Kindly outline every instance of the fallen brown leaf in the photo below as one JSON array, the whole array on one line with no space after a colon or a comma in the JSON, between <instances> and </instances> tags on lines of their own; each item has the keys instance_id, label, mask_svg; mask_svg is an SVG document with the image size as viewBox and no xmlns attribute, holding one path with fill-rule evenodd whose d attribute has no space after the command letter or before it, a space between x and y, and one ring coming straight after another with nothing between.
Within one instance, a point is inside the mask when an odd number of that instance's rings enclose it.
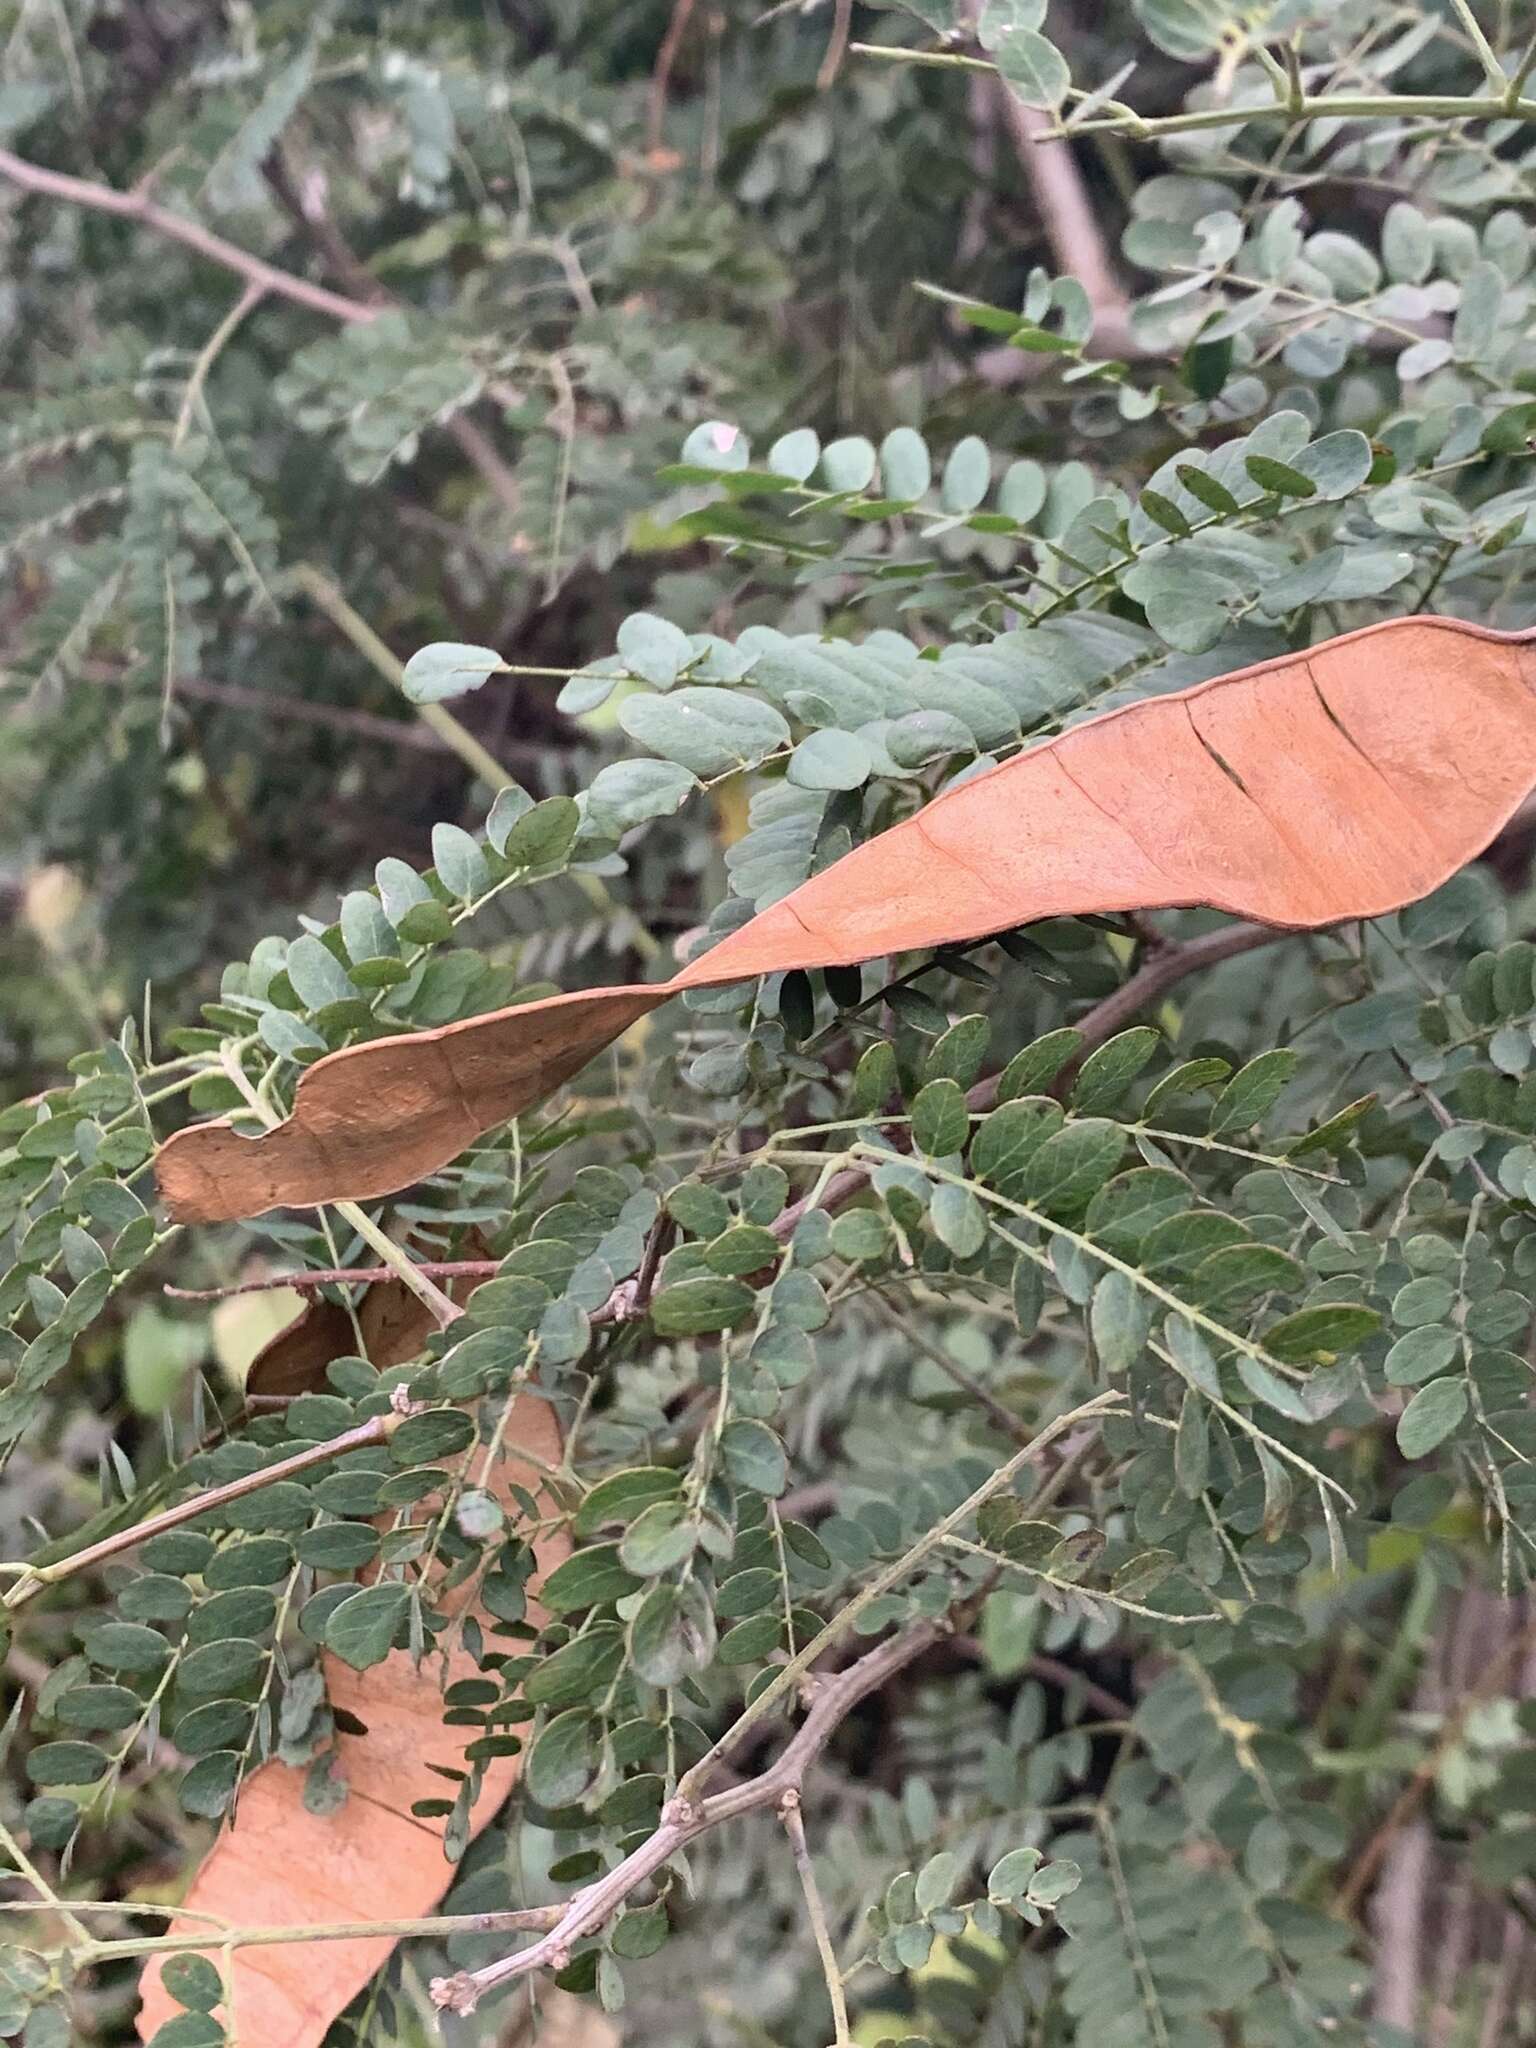
<instances>
[{"instance_id":1,"label":"fallen brown leaf","mask_svg":"<svg viewBox=\"0 0 1536 2048\"><path fill-rule=\"evenodd\" d=\"M445 1728L441 1695L446 1684L478 1674L474 1660L460 1650L417 1669L408 1652L399 1651L362 1673L327 1654L324 1661L328 1698L361 1732L337 1732L335 1772L347 1785L346 1802L332 1815L312 1815L303 1804L305 1772L274 1760L257 1769L242 1786L236 1811L193 1880L184 1903L192 1914L209 1915L235 1929L421 1918L434 1908L454 1874L443 1852L442 1822L412 1816L414 1801L445 1796L445 1782L429 1765L461 1765L463 1744L478 1732ZM336 2016L387 1960L395 1939L377 1936L333 1942L245 1947L232 1951L233 2009L225 2014L228 2031L242 2043L315 2048ZM513 1524L522 1516L511 1489L541 1490L540 1465L559 1464L560 1430L549 1404L525 1395L516 1400L504 1437L505 1451L489 1483ZM323 1360L356 1350L356 1336L344 1310L316 1302L263 1356L276 1358L266 1377L301 1392L323 1382ZM416 1356L435 1325L425 1307L399 1282L370 1287L359 1310L371 1361L382 1368ZM471 1824L477 1835L503 1804L520 1774L520 1756L489 1762ZM180 2010L164 1988L158 1958L144 1970L139 2032L145 2042ZM560 1560L570 1546L561 1535L538 1545L538 1577ZM172 1933L201 1933L206 1921L170 1922Z\"/></svg>"},{"instance_id":2,"label":"fallen brown leaf","mask_svg":"<svg viewBox=\"0 0 1536 2048\"><path fill-rule=\"evenodd\" d=\"M1536 782L1536 639L1429 616L1392 621L1087 721L952 790L793 891L663 985L589 990L338 1051L304 1074L288 1121L250 1140L220 1122L190 1128L169 1139L156 1162L161 1191L178 1220L204 1223L254 1215L274 1207L384 1196L443 1167L487 1129L539 1102L638 1019L681 990L976 939L1033 920L1081 913L1203 906L1295 930L1381 915L1428 894L1484 849Z\"/></svg>"}]
</instances>

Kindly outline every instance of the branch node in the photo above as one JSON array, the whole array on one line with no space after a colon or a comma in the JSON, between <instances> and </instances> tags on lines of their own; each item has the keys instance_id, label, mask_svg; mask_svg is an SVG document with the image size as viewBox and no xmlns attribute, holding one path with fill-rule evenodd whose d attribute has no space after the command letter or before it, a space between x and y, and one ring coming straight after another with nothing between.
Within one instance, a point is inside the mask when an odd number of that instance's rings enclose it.
<instances>
[{"instance_id":1,"label":"branch node","mask_svg":"<svg viewBox=\"0 0 1536 2048\"><path fill-rule=\"evenodd\" d=\"M473 1978L468 1972L460 1971L449 1977L436 1978L431 1981L430 1994L433 2004L440 2010L446 2010L460 2016L470 2016L477 2008L479 1990Z\"/></svg>"},{"instance_id":2,"label":"branch node","mask_svg":"<svg viewBox=\"0 0 1536 2048\"><path fill-rule=\"evenodd\" d=\"M798 1697L801 1705L807 1709L813 1707L818 1699L825 1691L830 1681L827 1674L809 1670L802 1675L797 1688Z\"/></svg>"}]
</instances>

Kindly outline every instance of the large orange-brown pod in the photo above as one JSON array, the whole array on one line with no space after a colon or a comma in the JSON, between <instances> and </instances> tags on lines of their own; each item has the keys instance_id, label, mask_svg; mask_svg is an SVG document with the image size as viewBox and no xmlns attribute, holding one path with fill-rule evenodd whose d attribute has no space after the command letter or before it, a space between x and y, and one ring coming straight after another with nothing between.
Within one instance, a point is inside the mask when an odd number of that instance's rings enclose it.
<instances>
[{"instance_id":1,"label":"large orange-brown pod","mask_svg":"<svg viewBox=\"0 0 1536 2048\"><path fill-rule=\"evenodd\" d=\"M337 1052L303 1075L288 1122L251 1140L216 1122L176 1134L158 1155L159 1185L174 1216L192 1222L241 1218L281 1205L384 1196L442 1167L488 1128L542 1099L635 1021L679 991L785 970L843 964L985 935L1036 919L1091 912L1206 906L1290 929L1381 915L1426 895L1482 850L1536 783L1536 634L1504 634L1442 618L1394 620L1089 720L942 795L914 817L857 849L768 909L665 984L586 991Z\"/></svg>"},{"instance_id":2,"label":"large orange-brown pod","mask_svg":"<svg viewBox=\"0 0 1536 2048\"><path fill-rule=\"evenodd\" d=\"M431 1914L452 1879L439 1820L417 1819L410 1811L413 1802L452 1794L431 1764L462 1766L462 1745L480 1731L445 1727L442 1694L446 1685L479 1673L475 1661L460 1650L416 1668L408 1652L398 1651L361 1673L330 1654L324 1660L328 1697L358 1731L337 1734L335 1771L348 1787L345 1802L330 1815L314 1815L303 1806L305 1771L273 1760L253 1772L182 1903L193 1914L212 1917L234 1931L417 1919ZM244 1946L232 1950L233 2005L225 2013L226 2031L245 2048L316 2048L333 2020L388 1960L395 1937L379 1935L338 1941ZM552 1408L536 1398L519 1397L503 1434L503 1453L488 1481L514 1527L521 1514L512 1487L539 1495L541 1468L559 1465L562 1440ZM370 1356L381 1368L416 1356L434 1324L419 1302L395 1281L368 1289L361 1314ZM296 1387L317 1384L317 1352L330 1325L328 1305L318 1303L269 1346L273 1385L288 1374ZM139 2033L145 2043L180 2010L165 1989L159 1957L143 1973ZM520 1757L491 1761L471 1822L476 1834L492 1819L519 1777ZM168 1932L209 1937L208 1953L218 1959L218 1936L205 1919L172 1920ZM538 1545L539 1577L560 1560L569 1546L562 1535ZM349 1323L333 1353L353 1347ZM466 1453L478 1480L478 1449Z\"/></svg>"}]
</instances>

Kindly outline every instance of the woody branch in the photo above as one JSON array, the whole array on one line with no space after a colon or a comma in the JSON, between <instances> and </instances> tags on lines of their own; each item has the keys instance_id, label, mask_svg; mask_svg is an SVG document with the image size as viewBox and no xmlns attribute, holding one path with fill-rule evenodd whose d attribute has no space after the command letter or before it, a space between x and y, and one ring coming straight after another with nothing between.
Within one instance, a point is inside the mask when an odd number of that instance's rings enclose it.
<instances>
[{"instance_id":1,"label":"woody branch","mask_svg":"<svg viewBox=\"0 0 1536 2048\"><path fill-rule=\"evenodd\" d=\"M942 1624L925 1620L893 1637L820 1685L807 1718L775 1763L755 1778L696 1800L681 1793L666 1806L657 1829L612 1870L575 1896L552 1928L529 1947L492 1965L434 1980L430 1992L436 2005L462 2015L473 2012L480 1998L496 1987L540 1969L564 1969L576 1943L602 1926L634 1891L658 1873L674 1855L700 1836L741 1815L781 1807L790 1796L799 1799L807 1772L853 1708L940 1639Z\"/></svg>"}]
</instances>

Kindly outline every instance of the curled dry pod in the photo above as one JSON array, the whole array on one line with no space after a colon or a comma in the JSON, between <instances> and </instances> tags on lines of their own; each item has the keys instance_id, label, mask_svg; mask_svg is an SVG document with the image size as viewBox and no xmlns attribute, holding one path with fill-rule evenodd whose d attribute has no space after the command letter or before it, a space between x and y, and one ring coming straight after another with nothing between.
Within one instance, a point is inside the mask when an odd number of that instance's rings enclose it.
<instances>
[{"instance_id":1,"label":"curled dry pod","mask_svg":"<svg viewBox=\"0 0 1536 2048\"><path fill-rule=\"evenodd\" d=\"M442 1690L479 1667L462 1649L417 1668L408 1652L359 1672L328 1653L323 1661L331 1706L346 1718L335 1742L335 1770L348 1794L339 1809L323 1816L304 1806L305 1770L271 1760L243 1783L233 1817L223 1827L183 1901L190 1915L210 1916L234 1931L417 1919L431 1913L454 1876L444 1853L443 1822L410 1813L414 1801L451 1796L452 1786L429 1767L461 1766L457 1751L480 1731L443 1725ZM316 2048L335 2018L382 1966L394 1947L394 1936L358 1935L344 1940L236 1947L231 1953L233 2005L224 2011L227 2032L241 2042ZM488 1482L514 1529L522 1513L511 1489L540 1490L542 1467L559 1464L560 1433L552 1408L531 1396L518 1397L504 1434L504 1451ZM360 1317L373 1364L385 1368L416 1356L434 1325L426 1310L399 1282L379 1283L364 1295ZM329 1304L316 1303L269 1346L275 1376L315 1385L314 1363L329 1330ZM160 1958L148 1963L141 1984L140 2038L146 2042L181 2010L162 1983ZM494 1759L487 1766L471 1829L478 1834L505 1801L519 1775L520 1757ZM536 1551L540 1578L570 1547L562 1537L541 1543ZM209 1918L170 1921L171 1934L209 1932ZM334 1355L354 1351L350 1324ZM475 1445L464 1455L478 1477Z\"/></svg>"},{"instance_id":2,"label":"curled dry pod","mask_svg":"<svg viewBox=\"0 0 1536 2048\"><path fill-rule=\"evenodd\" d=\"M944 794L910 819L860 847L769 908L665 984L586 991L340 1051L317 1062L300 1081L291 1118L268 1134L247 1140L224 1123L193 1127L169 1139L156 1162L161 1189L174 1216L195 1223L254 1215L279 1205L384 1196L444 1166L485 1130L541 1100L640 1017L680 990L967 940L1054 915L1204 906L1295 930L1381 915L1430 893L1487 845L1536 782L1536 640L1429 616L1391 621L1089 720Z\"/></svg>"}]
</instances>

